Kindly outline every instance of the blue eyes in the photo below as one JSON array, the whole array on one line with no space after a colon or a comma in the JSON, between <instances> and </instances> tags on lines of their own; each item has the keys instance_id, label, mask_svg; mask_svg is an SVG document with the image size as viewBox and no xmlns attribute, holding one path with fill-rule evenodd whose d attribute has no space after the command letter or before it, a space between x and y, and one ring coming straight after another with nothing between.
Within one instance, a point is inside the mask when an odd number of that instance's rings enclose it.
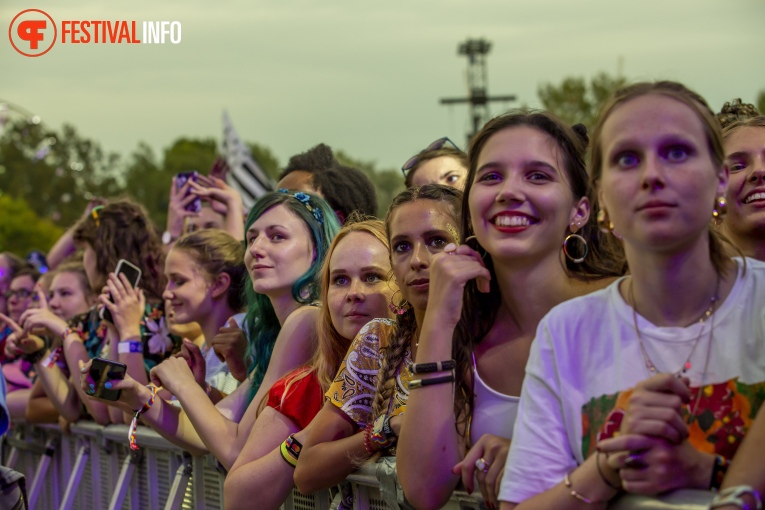
<instances>
[{"instance_id":1,"label":"blue eyes","mask_svg":"<svg viewBox=\"0 0 765 510\"><path fill-rule=\"evenodd\" d=\"M675 144L660 148L659 156L664 160L670 163L677 164L685 162L696 153L692 147L682 144ZM641 154L635 151L623 151L615 155L612 162L617 166L624 169L628 169L637 167L642 163Z\"/></svg>"},{"instance_id":2,"label":"blue eyes","mask_svg":"<svg viewBox=\"0 0 765 510\"><path fill-rule=\"evenodd\" d=\"M380 274L371 273L362 277L362 282L370 284L374 284L384 280L384 279ZM352 279L344 275L340 275L335 277L332 281L332 285L342 286L346 286L351 283Z\"/></svg>"}]
</instances>

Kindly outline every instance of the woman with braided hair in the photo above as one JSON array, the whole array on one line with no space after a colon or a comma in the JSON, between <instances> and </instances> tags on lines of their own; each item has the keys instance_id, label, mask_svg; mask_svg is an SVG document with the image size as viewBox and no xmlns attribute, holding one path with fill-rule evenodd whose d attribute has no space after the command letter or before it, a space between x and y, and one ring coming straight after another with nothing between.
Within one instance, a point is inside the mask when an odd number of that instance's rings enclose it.
<instances>
[{"instance_id":1,"label":"woman with braided hair","mask_svg":"<svg viewBox=\"0 0 765 510\"><path fill-rule=\"evenodd\" d=\"M393 451L410 389L414 383L409 367L416 351L420 325L428 303L430 262L434 254L440 253L447 244L457 242L458 209L462 194L456 189L441 185L432 184L405 190L394 199L385 218L390 243L390 256L393 275L400 291L392 295L391 304L397 320L377 319L365 325L357 335L329 389L325 394L327 401L310 426L295 473L295 482L301 492L310 493L336 485L367 460Z\"/></svg>"}]
</instances>

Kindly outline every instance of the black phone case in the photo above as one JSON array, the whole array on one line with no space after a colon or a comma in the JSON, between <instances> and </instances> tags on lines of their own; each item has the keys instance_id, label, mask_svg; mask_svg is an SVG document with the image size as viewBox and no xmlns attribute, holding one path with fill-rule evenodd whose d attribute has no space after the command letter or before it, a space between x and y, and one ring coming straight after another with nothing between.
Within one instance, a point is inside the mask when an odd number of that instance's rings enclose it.
<instances>
[{"instance_id":1,"label":"black phone case","mask_svg":"<svg viewBox=\"0 0 765 510\"><path fill-rule=\"evenodd\" d=\"M93 380L94 388L93 396L102 399L112 401L118 400L121 394L121 390L108 389L104 388L104 383L109 380L118 379L123 379L125 374L126 368L124 364L114 364L117 362L109 362L100 358L94 358L90 370L90 375Z\"/></svg>"}]
</instances>

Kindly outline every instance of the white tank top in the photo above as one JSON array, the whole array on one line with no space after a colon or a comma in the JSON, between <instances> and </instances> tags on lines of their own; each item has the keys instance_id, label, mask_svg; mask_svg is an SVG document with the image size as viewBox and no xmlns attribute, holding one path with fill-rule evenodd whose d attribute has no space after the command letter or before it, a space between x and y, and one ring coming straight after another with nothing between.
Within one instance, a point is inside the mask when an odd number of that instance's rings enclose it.
<instances>
[{"instance_id":1,"label":"white tank top","mask_svg":"<svg viewBox=\"0 0 765 510\"><path fill-rule=\"evenodd\" d=\"M470 428L470 438L471 444L475 444L484 434L491 434L509 439L511 439L518 408L519 397L502 394L489 387L479 376L474 354L472 354L474 383L473 410Z\"/></svg>"}]
</instances>

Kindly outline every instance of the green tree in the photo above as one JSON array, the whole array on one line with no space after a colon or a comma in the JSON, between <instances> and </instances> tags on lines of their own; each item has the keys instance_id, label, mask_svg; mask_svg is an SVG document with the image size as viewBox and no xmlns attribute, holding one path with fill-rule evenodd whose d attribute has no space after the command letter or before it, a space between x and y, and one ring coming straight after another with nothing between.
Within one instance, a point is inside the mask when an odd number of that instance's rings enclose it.
<instances>
[{"instance_id":1,"label":"green tree","mask_svg":"<svg viewBox=\"0 0 765 510\"><path fill-rule=\"evenodd\" d=\"M590 129L594 126L599 110L604 101L616 90L627 83L624 77L613 77L601 71L588 82L584 77L567 77L559 84L545 83L539 86L537 92L544 109L553 113L569 124L582 123Z\"/></svg>"},{"instance_id":2,"label":"green tree","mask_svg":"<svg viewBox=\"0 0 765 510\"><path fill-rule=\"evenodd\" d=\"M765 89L763 89L759 94L757 100L756 105L758 109L761 114L765 115Z\"/></svg>"},{"instance_id":3,"label":"green tree","mask_svg":"<svg viewBox=\"0 0 765 510\"><path fill-rule=\"evenodd\" d=\"M341 164L355 168L365 173L370 179L374 185L376 191L378 202L378 217L384 218L388 208L394 197L405 188L403 177L399 171L394 169L384 169L378 170L375 163L371 162L354 159L341 150L335 151L335 157Z\"/></svg>"},{"instance_id":4,"label":"green tree","mask_svg":"<svg viewBox=\"0 0 765 510\"><path fill-rule=\"evenodd\" d=\"M59 133L40 124L19 121L6 125L0 140L0 193L25 200L38 216L50 219L59 225L68 226L77 220L90 199L97 196L112 196L122 191L122 186L117 178L119 158L117 154L104 152L98 143L81 136L72 125L65 124Z\"/></svg>"},{"instance_id":5,"label":"green tree","mask_svg":"<svg viewBox=\"0 0 765 510\"><path fill-rule=\"evenodd\" d=\"M23 198L13 198L8 195L2 195L0 199L0 244L0 251L10 251L23 257L32 250L48 251L59 237L63 234L64 230L49 219L40 218Z\"/></svg>"},{"instance_id":6,"label":"green tree","mask_svg":"<svg viewBox=\"0 0 765 510\"><path fill-rule=\"evenodd\" d=\"M247 143L253 158L264 172L276 182L281 171L281 166L278 160L271 150L267 146L252 142Z\"/></svg>"}]
</instances>

